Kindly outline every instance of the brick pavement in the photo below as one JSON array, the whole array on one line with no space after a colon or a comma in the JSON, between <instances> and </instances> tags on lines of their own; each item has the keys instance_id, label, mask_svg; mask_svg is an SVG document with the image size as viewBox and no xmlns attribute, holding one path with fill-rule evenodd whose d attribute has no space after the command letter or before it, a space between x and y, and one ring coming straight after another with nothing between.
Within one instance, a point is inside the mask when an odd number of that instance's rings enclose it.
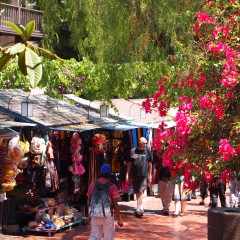
<instances>
[{"instance_id":1,"label":"brick pavement","mask_svg":"<svg viewBox=\"0 0 240 240\"><path fill-rule=\"evenodd\" d=\"M207 240L207 213L209 200L209 196L206 200L206 206L199 206L200 197L193 199L187 204L186 211L186 216L174 218L171 216L164 216L160 215L161 203L159 198L153 197L148 197L144 199L145 212L144 217L140 219L135 217L133 213L135 205L135 201L125 202L120 202L124 224L122 229L117 228L115 240L125 240L123 239L134 240L146 239L151 240L163 240L167 239L176 240ZM46 235L29 235L31 234L20 236L0 235L0 240L10 240L12 239L16 240L20 239L33 240L41 240L45 239L54 240L85 240L89 238L90 226L76 226L71 229L67 229L61 232L57 233L53 236L49 237ZM172 201L170 209L170 213L174 211L174 204ZM227 191L227 204L229 201L229 191Z\"/></svg>"}]
</instances>

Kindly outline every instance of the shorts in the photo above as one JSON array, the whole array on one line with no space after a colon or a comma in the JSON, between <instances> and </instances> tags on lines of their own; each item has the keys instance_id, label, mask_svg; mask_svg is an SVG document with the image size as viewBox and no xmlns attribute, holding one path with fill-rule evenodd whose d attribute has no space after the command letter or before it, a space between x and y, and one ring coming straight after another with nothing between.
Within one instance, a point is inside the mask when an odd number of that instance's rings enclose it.
<instances>
[{"instance_id":1,"label":"shorts","mask_svg":"<svg viewBox=\"0 0 240 240\"><path fill-rule=\"evenodd\" d=\"M147 188L147 177L143 176L145 177L141 176L137 176L139 177L133 177L132 180L132 184L134 192L134 193L138 193L140 192L144 193L144 192Z\"/></svg>"},{"instance_id":2,"label":"shorts","mask_svg":"<svg viewBox=\"0 0 240 240\"><path fill-rule=\"evenodd\" d=\"M178 201L190 201L191 199L191 195L189 190L183 190L183 186L184 182L180 182L182 183L176 183L174 186L174 190L173 199L171 200Z\"/></svg>"}]
</instances>

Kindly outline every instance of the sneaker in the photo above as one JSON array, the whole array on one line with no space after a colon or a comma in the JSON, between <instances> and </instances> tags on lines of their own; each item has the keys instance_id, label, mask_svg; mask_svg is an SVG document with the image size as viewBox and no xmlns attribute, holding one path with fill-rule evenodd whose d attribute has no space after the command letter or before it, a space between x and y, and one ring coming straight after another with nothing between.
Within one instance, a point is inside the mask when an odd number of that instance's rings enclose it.
<instances>
[{"instance_id":1,"label":"sneaker","mask_svg":"<svg viewBox=\"0 0 240 240\"><path fill-rule=\"evenodd\" d=\"M204 200L203 200L199 202L199 205L204 205Z\"/></svg>"},{"instance_id":2,"label":"sneaker","mask_svg":"<svg viewBox=\"0 0 240 240\"><path fill-rule=\"evenodd\" d=\"M178 215L182 217L186 215L185 214L181 212L181 213Z\"/></svg>"},{"instance_id":3,"label":"sneaker","mask_svg":"<svg viewBox=\"0 0 240 240\"><path fill-rule=\"evenodd\" d=\"M196 195L194 194L192 194L191 198L193 199L197 199Z\"/></svg>"},{"instance_id":4,"label":"sneaker","mask_svg":"<svg viewBox=\"0 0 240 240\"><path fill-rule=\"evenodd\" d=\"M174 217L178 217L179 215L179 213L172 213L173 218Z\"/></svg>"},{"instance_id":5,"label":"sneaker","mask_svg":"<svg viewBox=\"0 0 240 240\"><path fill-rule=\"evenodd\" d=\"M134 212L134 215L137 217L142 217L143 215L143 211L142 210L138 210Z\"/></svg>"},{"instance_id":6,"label":"sneaker","mask_svg":"<svg viewBox=\"0 0 240 240\"><path fill-rule=\"evenodd\" d=\"M169 211L164 211L163 214L165 216L169 216Z\"/></svg>"}]
</instances>

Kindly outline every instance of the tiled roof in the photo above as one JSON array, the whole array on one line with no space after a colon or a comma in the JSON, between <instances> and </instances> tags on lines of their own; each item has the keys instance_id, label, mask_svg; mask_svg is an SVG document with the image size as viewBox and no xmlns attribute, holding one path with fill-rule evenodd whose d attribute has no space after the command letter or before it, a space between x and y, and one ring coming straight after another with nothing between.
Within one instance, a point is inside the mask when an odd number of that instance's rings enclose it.
<instances>
[{"instance_id":1,"label":"tiled roof","mask_svg":"<svg viewBox=\"0 0 240 240\"><path fill-rule=\"evenodd\" d=\"M0 111L7 113L8 115L18 117L24 120L40 124L46 127L62 125L71 124L77 124L81 123L88 122L88 114L86 110L77 107L69 103L51 98L45 95L41 95L35 96L25 92L19 89L0 89ZM28 119L24 119L21 115L21 102L26 101L27 99L33 103L33 117L28 117Z\"/></svg>"},{"instance_id":2,"label":"tiled roof","mask_svg":"<svg viewBox=\"0 0 240 240\"><path fill-rule=\"evenodd\" d=\"M137 123L144 125L144 124L151 125L151 124L155 126L163 121L168 122L172 120L171 117L160 117L157 110L153 109L151 113L145 113L146 117L142 118L140 112L141 114L142 102L146 99L112 99L112 101L114 105L114 107L110 108L109 111L109 115L112 117L122 121L125 121ZM89 101L71 94L65 94L64 96L69 100L73 101L75 105L76 105L90 109L93 111L97 111L98 112L100 108L101 101ZM116 113L115 109L119 110Z\"/></svg>"}]
</instances>

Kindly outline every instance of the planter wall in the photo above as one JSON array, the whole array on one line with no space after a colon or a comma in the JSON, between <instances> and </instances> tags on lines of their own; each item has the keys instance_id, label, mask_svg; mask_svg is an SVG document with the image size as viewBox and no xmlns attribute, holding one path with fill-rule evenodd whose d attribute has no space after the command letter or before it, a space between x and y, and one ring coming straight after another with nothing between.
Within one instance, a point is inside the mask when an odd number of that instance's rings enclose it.
<instances>
[{"instance_id":1,"label":"planter wall","mask_svg":"<svg viewBox=\"0 0 240 240\"><path fill-rule=\"evenodd\" d=\"M239 240L240 238L240 208L210 208L208 211L208 240Z\"/></svg>"}]
</instances>

